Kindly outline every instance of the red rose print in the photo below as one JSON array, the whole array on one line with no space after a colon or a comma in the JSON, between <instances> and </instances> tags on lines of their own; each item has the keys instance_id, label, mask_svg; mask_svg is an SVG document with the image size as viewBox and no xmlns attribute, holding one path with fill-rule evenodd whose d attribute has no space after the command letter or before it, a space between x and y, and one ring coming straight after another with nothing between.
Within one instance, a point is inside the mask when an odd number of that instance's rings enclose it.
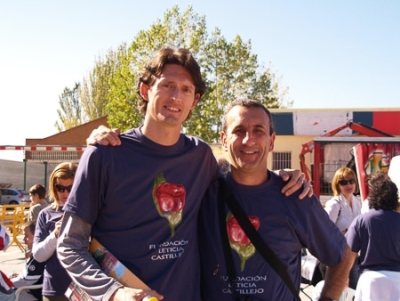
<instances>
[{"instance_id":1,"label":"red rose print","mask_svg":"<svg viewBox=\"0 0 400 301\"><path fill-rule=\"evenodd\" d=\"M251 257L255 254L255 248L243 230L234 216L230 213L228 213L227 220L227 230L231 248L235 250L238 254L240 258L241 262L241 271L243 271L245 266L245 262ZM260 219L256 216L248 216L249 220L256 230L258 230L260 226Z\"/></svg>"},{"instance_id":2,"label":"red rose print","mask_svg":"<svg viewBox=\"0 0 400 301\"><path fill-rule=\"evenodd\" d=\"M180 184L166 182L163 174L159 174L156 178L154 182L153 191L153 199L157 210L160 215L168 220L171 232L171 236L174 236L174 231L176 226L181 222L182 218L182 211L185 205L186 194L186 190L184 186Z\"/></svg>"}]
</instances>

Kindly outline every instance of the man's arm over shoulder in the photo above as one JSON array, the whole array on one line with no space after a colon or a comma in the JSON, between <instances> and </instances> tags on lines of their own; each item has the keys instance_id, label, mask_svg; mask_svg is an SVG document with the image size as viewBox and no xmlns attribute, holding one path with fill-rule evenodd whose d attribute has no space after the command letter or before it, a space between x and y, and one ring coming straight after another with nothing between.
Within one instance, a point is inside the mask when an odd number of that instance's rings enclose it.
<instances>
[{"instance_id":1,"label":"man's arm over shoulder","mask_svg":"<svg viewBox=\"0 0 400 301\"><path fill-rule=\"evenodd\" d=\"M102 125L101 124L98 128L93 130L88 138L86 139L87 145L95 145L98 143L104 145L108 145L117 146L121 144L121 140L119 139L120 131L118 128L111 129L106 127Z\"/></svg>"},{"instance_id":2,"label":"man's arm over shoulder","mask_svg":"<svg viewBox=\"0 0 400 301\"><path fill-rule=\"evenodd\" d=\"M122 284L102 272L98 264L88 251L89 241L91 229L91 225L87 223L77 216L69 212L65 212L61 229L60 239L58 241L57 252L61 263L75 283L87 292L94 301L101 300L110 300L112 295L117 289L122 287Z\"/></svg>"},{"instance_id":3,"label":"man's arm over shoulder","mask_svg":"<svg viewBox=\"0 0 400 301\"><path fill-rule=\"evenodd\" d=\"M352 252L348 245L346 243L342 261L336 266L327 267L327 271L325 277L325 283L321 293L320 301L325 297L330 299L337 300L340 296L346 285L348 280L350 270L357 256L357 253Z\"/></svg>"}]
</instances>

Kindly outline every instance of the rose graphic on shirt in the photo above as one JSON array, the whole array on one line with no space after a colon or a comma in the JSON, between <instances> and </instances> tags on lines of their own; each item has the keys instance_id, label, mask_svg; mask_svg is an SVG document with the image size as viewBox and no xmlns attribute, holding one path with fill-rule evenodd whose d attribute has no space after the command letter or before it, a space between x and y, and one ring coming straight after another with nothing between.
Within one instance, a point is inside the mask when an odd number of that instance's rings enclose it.
<instances>
[{"instance_id":1,"label":"rose graphic on shirt","mask_svg":"<svg viewBox=\"0 0 400 301\"><path fill-rule=\"evenodd\" d=\"M166 182L163 174L158 174L154 182L153 191L153 199L157 210L160 215L168 220L169 225L171 233L171 237L174 236L175 227L181 222L182 218L182 211L185 205L186 191L185 187L180 184Z\"/></svg>"},{"instance_id":2,"label":"rose graphic on shirt","mask_svg":"<svg viewBox=\"0 0 400 301\"><path fill-rule=\"evenodd\" d=\"M241 261L241 271L243 271L245 266L246 261L253 256L255 252L255 248L239 224L236 218L229 212L227 218L227 231L230 244L231 248L237 252ZM248 216L249 220L256 230L258 230L260 226L260 219L256 216Z\"/></svg>"}]
</instances>

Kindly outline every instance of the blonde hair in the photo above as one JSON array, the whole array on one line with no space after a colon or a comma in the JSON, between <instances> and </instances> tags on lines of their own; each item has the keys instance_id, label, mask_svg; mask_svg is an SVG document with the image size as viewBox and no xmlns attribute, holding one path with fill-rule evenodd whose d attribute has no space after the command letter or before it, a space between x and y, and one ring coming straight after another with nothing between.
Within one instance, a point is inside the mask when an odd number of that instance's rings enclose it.
<instances>
[{"instance_id":1,"label":"blonde hair","mask_svg":"<svg viewBox=\"0 0 400 301\"><path fill-rule=\"evenodd\" d=\"M55 187L57 178L58 179L74 179L75 173L77 168L77 164L70 162L63 162L56 166L52 173L51 173L49 181L49 196L50 200L55 202L51 205L54 209L58 210L60 206L60 202L58 196L57 191Z\"/></svg>"},{"instance_id":2,"label":"blonde hair","mask_svg":"<svg viewBox=\"0 0 400 301\"><path fill-rule=\"evenodd\" d=\"M338 196L341 194L339 186L339 181L344 179L348 177L350 177L354 178L356 187L354 192L358 194L358 187L357 178L355 172L351 169L347 167L342 167L337 170L332 180L331 187L334 194L334 196Z\"/></svg>"}]
</instances>

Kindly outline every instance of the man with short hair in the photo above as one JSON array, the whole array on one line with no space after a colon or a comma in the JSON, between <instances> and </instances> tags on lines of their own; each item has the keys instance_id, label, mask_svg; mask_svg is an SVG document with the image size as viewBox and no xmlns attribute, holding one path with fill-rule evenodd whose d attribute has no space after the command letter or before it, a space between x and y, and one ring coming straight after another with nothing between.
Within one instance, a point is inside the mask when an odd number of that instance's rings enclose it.
<instances>
[{"instance_id":1,"label":"man with short hair","mask_svg":"<svg viewBox=\"0 0 400 301\"><path fill-rule=\"evenodd\" d=\"M306 248L321 261L330 266L324 287L319 300L332 300L338 298L345 286L354 259L343 235L330 219L315 196L299 201L297 193L287 197L280 193L285 182L267 168L267 156L274 149L275 135L270 112L259 102L247 99L239 99L231 104L225 112L221 141L223 149L228 153L232 169L227 174L225 181L252 224L266 243L286 267L295 288L299 291L301 279L301 249ZM218 204L221 200L218 195L219 186L217 181L214 187L211 187L203 202L200 217L200 252L202 260L202 295L204 300L263 300L295 300L294 296L282 280L254 247L228 208L224 206L223 217L224 228L227 232L229 242L229 250L233 258L233 267L236 273L233 283L230 281L221 236Z\"/></svg>"}]
</instances>

